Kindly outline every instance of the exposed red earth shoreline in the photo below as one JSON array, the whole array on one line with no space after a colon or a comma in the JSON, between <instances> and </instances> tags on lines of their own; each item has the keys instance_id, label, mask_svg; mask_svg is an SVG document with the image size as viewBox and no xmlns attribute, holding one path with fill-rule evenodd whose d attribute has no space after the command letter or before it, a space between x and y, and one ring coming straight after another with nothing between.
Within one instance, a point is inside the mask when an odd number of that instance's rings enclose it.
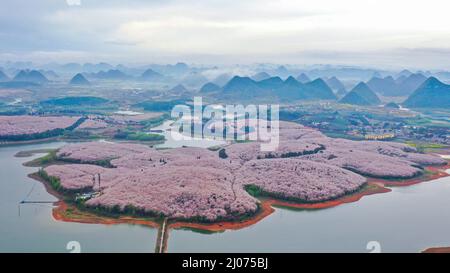
<instances>
[{"instance_id":1,"label":"exposed red earth shoreline","mask_svg":"<svg viewBox=\"0 0 450 273\"><path fill-rule=\"evenodd\" d=\"M167 218L131 216L116 213L112 214L101 213L90 209L82 209L68 201L57 201L52 213L54 218L59 221L98 224L133 224L159 228L163 236L158 248L160 252L166 249L170 229L189 229L216 232L246 228L260 221L274 212L276 207L283 207L295 209L323 209L358 201L366 195L390 192L392 186L407 186L448 176L444 169L450 169L450 161L427 155L421 155L398 144L370 143L363 145L341 140L333 143L327 138L318 135L318 143L305 136L302 128L291 128L292 124L285 124L284 134L287 139L274 154L261 154L257 143L229 145L224 150L225 156L200 148L182 148L165 151L154 150L144 145L130 144L113 144L96 142L68 145L58 151L57 156L66 159L78 160L87 164L51 165L43 169L46 176L57 177L57 182L67 189L80 189L84 186L92 186L92 174L101 173L103 190L100 196L90 200L87 206L106 205L111 204L109 198L115 199L114 191L123 192L124 188L113 186L120 185L135 194L139 194L141 189L137 187L143 176L153 178L141 181L150 187L144 200L156 200L160 195L168 194L160 203L147 205L158 207ZM182 203L192 197L185 196L184 192L195 192L199 199L213 202L221 210L203 211L200 203L193 204L200 209L198 216L183 206L164 206L175 202L169 198L174 193L165 189L167 185L172 185ZM240 197L241 203L231 209L215 198L210 200L210 195L214 196L218 192L223 193L225 197L233 198ZM256 199L250 195L265 194L279 193L294 200L310 200L315 202L302 203L266 197ZM51 188L50 181L46 181L37 174L32 174L31 177L43 182L48 192L61 200L66 198ZM378 177L410 177L422 172L422 175L409 179L386 179L368 178L352 172L347 168L355 168L359 172ZM111 157L112 154L118 158L107 161L117 168L109 168L87 162L101 162ZM291 192L305 193L297 187L291 188L289 181L296 181L307 189L306 194L295 195ZM267 171L274 175L275 183L265 185ZM211 221L206 223L179 219L195 219L200 216L205 217ZM305 140L289 140L291 131L295 131L294 136L302 135ZM331 180L342 187L338 191L325 182ZM295 156L299 153L305 156L301 159L286 159L283 155ZM221 220L235 215L243 216L243 220ZM192 172L193 160L202 173ZM199 186L199 181L211 181L203 186L207 188ZM124 196L127 203L134 205L128 197ZM236 180L245 182L234 187ZM232 170L238 170L235 176L230 175ZM319 200L320 194L325 194L326 198ZM275 187L287 182L286 187ZM98 174L98 187L100 187L100 174ZM221 186L231 184L230 189ZM112 185L107 185L112 181L118 182ZM317 188L307 187L316 184ZM286 173L295 175L286 177ZM336 144L338 148L333 146L323 147ZM246 188L250 185L257 188ZM315 189L322 190L318 194Z\"/></svg>"},{"instance_id":2,"label":"exposed red earth shoreline","mask_svg":"<svg viewBox=\"0 0 450 273\"><path fill-rule=\"evenodd\" d=\"M55 220L66 222L70 222L92 224L102 224L106 225L123 224L128 224L141 225L150 227L157 228L161 225L155 221L151 221L146 219L142 219L128 216L123 216L116 218L111 218L97 215L93 213L78 210L78 209L71 205L70 205L63 201L56 202L57 207L54 208L52 214ZM68 216L68 211L71 210L73 211L69 215L76 215L72 217Z\"/></svg>"},{"instance_id":3,"label":"exposed red earth shoreline","mask_svg":"<svg viewBox=\"0 0 450 273\"><path fill-rule=\"evenodd\" d=\"M450 247L432 247L434 248L429 248L421 252L424 253L450 253Z\"/></svg>"},{"instance_id":4,"label":"exposed red earth shoreline","mask_svg":"<svg viewBox=\"0 0 450 273\"><path fill-rule=\"evenodd\" d=\"M222 232L228 230L236 230L248 227L260 221L274 212L276 206L297 209L322 209L334 207L348 203L357 202L365 196L382 193L386 193L392 190L386 187L397 186L408 186L444 177L449 176L444 170L450 168L450 161L447 165L441 166L432 166L426 167L427 170L434 173L411 179L394 181L369 178L367 186L361 191L332 200L323 202L313 203L298 203L269 198L265 198L261 200L260 209L258 213L249 219L234 222L230 221L221 221L213 223L199 223L183 221L176 221L168 223L168 229L179 229L186 228L197 229L212 232ZM156 221L140 218L128 216L123 216L116 218L100 216L90 212L80 211L75 207L63 201L54 203L58 206L53 209L53 217L58 221L98 224L135 224L158 228L161 224ZM59 198L62 197L53 191L41 178L39 181L44 182L49 193ZM73 210L69 214L68 210ZM35 175L31 177L36 179Z\"/></svg>"},{"instance_id":5,"label":"exposed red earth shoreline","mask_svg":"<svg viewBox=\"0 0 450 273\"><path fill-rule=\"evenodd\" d=\"M405 180L387 180L371 178L368 179L369 182L374 182L381 183L385 186L390 187L405 186L409 186L414 185L419 183L431 181L436 179L448 176L450 176L445 170L450 168L450 161L448 161L446 165L436 166L429 166L425 167L425 171L431 172L418 177Z\"/></svg>"},{"instance_id":6,"label":"exposed red earth shoreline","mask_svg":"<svg viewBox=\"0 0 450 273\"><path fill-rule=\"evenodd\" d=\"M253 225L257 223L273 213L276 207L281 207L297 209L322 209L334 207L348 203L357 202L365 196L390 192L389 186L407 186L440 178L450 175L445 170L450 168L450 160L445 166L429 166L425 168L429 173L417 178L395 181L376 179L369 178L366 186L358 192L335 199L323 202L313 203L298 203L269 198L265 198L261 199L260 208L257 214L245 220L239 221L223 221L212 223L199 223L183 221L169 221L165 229L166 232L164 237L162 251L167 252L168 246L167 242L170 235L170 229L191 229L202 230L208 232L223 232L227 230L239 230ZM52 189L50 185L36 174L30 174L30 177L35 179L43 183L48 193L52 194L60 200L54 203L57 206L52 210L52 214L55 220L59 221L90 224L99 224L108 225L123 224L140 225L160 229L162 226L161 221L129 216L109 217L98 215L92 212L79 210L76 206L67 203L62 200L62 195ZM440 247L438 248L430 248L423 251L425 253L446 253L450 252L450 247Z\"/></svg>"}]
</instances>

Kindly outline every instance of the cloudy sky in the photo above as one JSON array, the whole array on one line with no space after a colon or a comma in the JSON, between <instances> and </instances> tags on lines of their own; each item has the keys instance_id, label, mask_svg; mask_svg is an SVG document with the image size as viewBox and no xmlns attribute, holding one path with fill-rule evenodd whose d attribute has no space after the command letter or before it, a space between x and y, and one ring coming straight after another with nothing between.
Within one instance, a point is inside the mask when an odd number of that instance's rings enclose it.
<instances>
[{"instance_id":1,"label":"cloudy sky","mask_svg":"<svg viewBox=\"0 0 450 273\"><path fill-rule=\"evenodd\" d=\"M279 1L265 0L243 0L239 1L223 0L127 0L2 0L0 11L0 61L30 60L39 63L54 61L59 62L91 62L106 61L114 63L157 63L183 61L190 63L217 64L268 62L284 64L335 64L358 65L373 67L402 67L428 69L450 69L450 4L448 0L313 0L283 0Z\"/></svg>"}]
</instances>

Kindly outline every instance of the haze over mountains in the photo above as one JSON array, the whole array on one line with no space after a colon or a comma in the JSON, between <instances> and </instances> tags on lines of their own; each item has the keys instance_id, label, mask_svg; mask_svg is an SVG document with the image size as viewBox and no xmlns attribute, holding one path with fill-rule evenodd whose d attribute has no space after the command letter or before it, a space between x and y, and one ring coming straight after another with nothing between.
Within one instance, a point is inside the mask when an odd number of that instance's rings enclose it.
<instances>
[{"instance_id":1,"label":"haze over mountains","mask_svg":"<svg viewBox=\"0 0 450 273\"><path fill-rule=\"evenodd\" d=\"M41 72L34 70L21 70L13 79L13 81L20 82L24 82L41 83L45 83L49 81Z\"/></svg>"},{"instance_id":2,"label":"haze over mountains","mask_svg":"<svg viewBox=\"0 0 450 273\"><path fill-rule=\"evenodd\" d=\"M405 106L413 108L450 108L450 85L445 84L440 81L434 77L430 77L404 102Z\"/></svg>"},{"instance_id":3,"label":"haze over mountains","mask_svg":"<svg viewBox=\"0 0 450 273\"><path fill-rule=\"evenodd\" d=\"M10 80L8 76L2 71L0 69L0 82L10 81L8 80Z\"/></svg>"},{"instance_id":4,"label":"haze over mountains","mask_svg":"<svg viewBox=\"0 0 450 273\"><path fill-rule=\"evenodd\" d=\"M373 90L385 96L407 96L413 93L420 85L426 81L427 77L419 73L405 75L404 73L395 80L392 76L388 76L384 78L373 77L372 79L367 82L368 86Z\"/></svg>"},{"instance_id":5,"label":"haze over mountains","mask_svg":"<svg viewBox=\"0 0 450 273\"><path fill-rule=\"evenodd\" d=\"M91 83L80 73L78 73L71 79L69 83L73 85L88 85Z\"/></svg>"},{"instance_id":6,"label":"haze over mountains","mask_svg":"<svg viewBox=\"0 0 450 273\"><path fill-rule=\"evenodd\" d=\"M375 93L366 83L362 82L361 82L356 86L346 95L339 101L342 103L358 105L376 105L381 104L381 101Z\"/></svg>"},{"instance_id":7,"label":"haze over mountains","mask_svg":"<svg viewBox=\"0 0 450 273\"><path fill-rule=\"evenodd\" d=\"M159 73L154 71L154 70L150 68L143 72L140 78L141 80L148 81L160 81L164 79L164 77L163 75Z\"/></svg>"},{"instance_id":8,"label":"haze over mountains","mask_svg":"<svg viewBox=\"0 0 450 273\"><path fill-rule=\"evenodd\" d=\"M327 84L320 78L304 84L298 81L291 76L284 81L279 77L272 77L260 81L256 81L248 77L234 76L221 90L224 95L229 98L234 96L257 97L265 96L276 97L283 101L286 100L330 100L336 99L336 97Z\"/></svg>"},{"instance_id":9,"label":"haze over mountains","mask_svg":"<svg viewBox=\"0 0 450 273\"><path fill-rule=\"evenodd\" d=\"M344 85L339 79L334 76L333 77L326 80L326 82L331 89L336 92L340 91L341 92L346 89Z\"/></svg>"},{"instance_id":10,"label":"haze over mountains","mask_svg":"<svg viewBox=\"0 0 450 273\"><path fill-rule=\"evenodd\" d=\"M415 92L434 74L442 76L444 80L450 80L450 72L443 71L429 72L404 70L399 72L391 72L382 70L348 67L317 66L308 69L291 66L265 64L224 67L213 66L189 65L180 62L175 64L155 64L138 66L114 65L103 63L94 64L90 63L83 64L71 63L61 65L51 64L40 66L34 66L30 63L10 63L0 68L0 88L29 88L40 85L64 83L74 85L87 85L93 82L110 81L132 85L139 85L139 88L156 88L162 91L168 91L173 96L192 96L197 93L235 100L244 99L265 98L269 101L286 102L304 100L327 100L356 105L375 106L382 104L380 97L385 103L392 101L386 97L401 97L394 100L402 101L414 93L414 97L406 100L411 107L420 107L421 103L416 102L430 96L434 96L432 92ZM428 103L429 107L442 104L430 99ZM445 84L435 88L445 90ZM34 67L29 69L22 67Z\"/></svg>"},{"instance_id":11,"label":"haze over mountains","mask_svg":"<svg viewBox=\"0 0 450 273\"><path fill-rule=\"evenodd\" d=\"M207 83L201 87L200 92L203 93L215 92L220 90L222 88L216 84L212 83L213 82L209 82Z\"/></svg>"}]
</instances>

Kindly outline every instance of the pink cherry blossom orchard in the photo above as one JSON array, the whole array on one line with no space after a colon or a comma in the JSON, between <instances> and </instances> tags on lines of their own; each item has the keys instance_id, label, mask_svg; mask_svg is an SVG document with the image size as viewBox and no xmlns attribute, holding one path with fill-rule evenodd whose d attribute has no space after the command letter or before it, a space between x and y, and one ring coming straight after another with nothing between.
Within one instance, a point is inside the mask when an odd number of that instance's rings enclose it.
<instances>
[{"instance_id":1,"label":"pink cherry blossom orchard","mask_svg":"<svg viewBox=\"0 0 450 273\"><path fill-rule=\"evenodd\" d=\"M62 187L69 190L91 189L102 193L86 202L87 206L118 207L123 210L129 205L139 209L177 219L205 219L209 221L228 219L254 214L258 208L259 201L247 192L246 188L250 186L265 194L282 199L293 200L300 202L321 202L342 196L359 190L366 182L366 176L385 178L410 178L424 173L422 166L447 163L442 158L418 153L415 149L403 144L384 142L353 141L329 138L317 131L294 123L280 122L280 144L278 150L273 152L261 152L257 142L231 144L216 152L201 148L180 148L164 150L157 150L144 145L136 144L97 142L70 144L61 148L56 154L59 159L78 163L52 165L45 168L47 174L59 179ZM93 184L93 179L99 173L101 177L101 188ZM109 161L108 167L99 166L99 162Z\"/></svg>"},{"instance_id":2,"label":"pink cherry blossom orchard","mask_svg":"<svg viewBox=\"0 0 450 273\"><path fill-rule=\"evenodd\" d=\"M46 117L38 116L29 116L25 115L23 116L0 116L0 136L28 135L44 132L57 129L63 129L69 127L75 123L79 118L79 117L50 116Z\"/></svg>"}]
</instances>

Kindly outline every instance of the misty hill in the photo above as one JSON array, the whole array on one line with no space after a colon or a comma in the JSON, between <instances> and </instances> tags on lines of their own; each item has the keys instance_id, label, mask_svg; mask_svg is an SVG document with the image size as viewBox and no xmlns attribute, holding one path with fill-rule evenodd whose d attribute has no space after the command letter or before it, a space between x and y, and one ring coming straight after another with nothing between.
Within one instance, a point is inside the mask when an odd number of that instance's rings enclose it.
<instances>
[{"instance_id":1,"label":"misty hill","mask_svg":"<svg viewBox=\"0 0 450 273\"><path fill-rule=\"evenodd\" d=\"M94 73L92 76L99 79L116 80L124 80L129 78L130 77L121 71L116 69L111 69L107 71L101 71L97 73Z\"/></svg>"},{"instance_id":2,"label":"misty hill","mask_svg":"<svg viewBox=\"0 0 450 273\"><path fill-rule=\"evenodd\" d=\"M0 69L0 82L2 82L9 81L9 77L2 71Z\"/></svg>"},{"instance_id":3,"label":"misty hill","mask_svg":"<svg viewBox=\"0 0 450 273\"><path fill-rule=\"evenodd\" d=\"M435 77L430 77L404 102L405 106L413 108L450 108L450 85L445 84L441 82Z\"/></svg>"},{"instance_id":4,"label":"misty hill","mask_svg":"<svg viewBox=\"0 0 450 273\"><path fill-rule=\"evenodd\" d=\"M311 99L310 94L308 94L306 89L304 85L300 82L291 76L289 76L284 82L280 89L276 91L281 100L296 100Z\"/></svg>"},{"instance_id":5,"label":"misty hill","mask_svg":"<svg viewBox=\"0 0 450 273\"><path fill-rule=\"evenodd\" d=\"M253 80L258 81L264 80L269 78L271 77L268 73L264 72L260 72L256 74L251 77Z\"/></svg>"},{"instance_id":6,"label":"misty hill","mask_svg":"<svg viewBox=\"0 0 450 273\"><path fill-rule=\"evenodd\" d=\"M178 77L183 75L189 72L190 68L187 64L182 62L179 62L174 65L170 64L164 65L151 65L150 69L151 68L159 73L163 74L164 75L174 76Z\"/></svg>"},{"instance_id":7,"label":"misty hill","mask_svg":"<svg viewBox=\"0 0 450 273\"><path fill-rule=\"evenodd\" d=\"M399 77L403 76L408 77L413 74L412 72L406 69L403 70L397 74L397 77Z\"/></svg>"},{"instance_id":8,"label":"misty hill","mask_svg":"<svg viewBox=\"0 0 450 273\"><path fill-rule=\"evenodd\" d=\"M72 72L79 71L83 70L83 66L77 63L66 63L61 66L60 69L61 70L65 72Z\"/></svg>"},{"instance_id":9,"label":"misty hill","mask_svg":"<svg viewBox=\"0 0 450 273\"><path fill-rule=\"evenodd\" d=\"M189 86L193 86L197 87L201 86L209 81L202 73L195 71L193 71L188 73L182 78L181 82L186 85Z\"/></svg>"},{"instance_id":10,"label":"misty hill","mask_svg":"<svg viewBox=\"0 0 450 273\"><path fill-rule=\"evenodd\" d=\"M406 96L410 95L418 88L427 80L427 77L419 73L415 73L417 74L412 74L406 77L403 81L399 82L398 83L397 92L394 92L395 95L402 96Z\"/></svg>"},{"instance_id":11,"label":"misty hill","mask_svg":"<svg viewBox=\"0 0 450 273\"><path fill-rule=\"evenodd\" d=\"M305 86L308 92L309 97L319 99L325 99L325 100L329 99L333 100L338 98L336 96L333 92L330 87L326 84L324 80L320 78L316 79L316 80L306 83Z\"/></svg>"},{"instance_id":12,"label":"misty hill","mask_svg":"<svg viewBox=\"0 0 450 273\"><path fill-rule=\"evenodd\" d=\"M261 89L265 90L269 90L273 91L277 90L282 87L284 83L282 79L280 77L276 76L275 77L271 77L267 79L256 82L256 83Z\"/></svg>"},{"instance_id":13,"label":"misty hill","mask_svg":"<svg viewBox=\"0 0 450 273\"><path fill-rule=\"evenodd\" d=\"M377 105L381 103L381 102L377 95L372 91L368 85L362 82L361 82L353 88L349 93L340 100L341 103L344 103L358 105Z\"/></svg>"},{"instance_id":14,"label":"misty hill","mask_svg":"<svg viewBox=\"0 0 450 273\"><path fill-rule=\"evenodd\" d=\"M257 85L256 81L252 80L251 78L247 77L234 76L222 89L224 93L232 93L243 94L241 93L250 94L256 94L261 91L261 88Z\"/></svg>"},{"instance_id":15,"label":"misty hill","mask_svg":"<svg viewBox=\"0 0 450 273\"><path fill-rule=\"evenodd\" d=\"M397 103L393 102L390 102L386 104L383 106L386 108L396 109L399 109L400 107Z\"/></svg>"},{"instance_id":16,"label":"misty hill","mask_svg":"<svg viewBox=\"0 0 450 273\"><path fill-rule=\"evenodd\" d=\"M373 77L367 84L372 90L385 96L408 96L414 92L423 82L425 82L426 78L423 74L417 73L414 74L412 73L403 72L403 75L400 76L395 80L390 76L383 78L379 78Z\"/></svg>"},{"instance_id":17,"label":"misty hill","mask_svg":"<svg viewBox=\"0 0 450 273\"><path fill-rule=\"evenodd\" d=\"M337 92L339 90L345 90L345 87L341 81L337 78L333 76L332 78L326 80L327 85L334 91Z\"/></svg>"},{"instance_id":18,"label":"misty hill","mask_svg":"<svg viewBox=\"0 0 450 273\"><path fill-rule=\"evenodd\" d=\"M172 66L170 64L168 67L169 70L172 70L172 72L182 74L180 73L185 73L189 70L189 66L185 63L181 62L179 62Z\"/></svg>"},{"instance_id":19,"label":"misty hill","mask_svg":"<svg viewBox=\"0 0 450 273\"><path fill-rule=\"evenodd\" d=\"M163 80L164 76L161 74L157 72L152 69L149 68L142 73L140 77L141 80L150 81L159 81Z\"/></svg>"},{"instance_id":20,"label":"misty hill","mask_svg":"<svg viewBox=\"0 0 450 273\"><path fill-rule=\"evenodd\" d=\"M78 73L70 80L69 84L74 85L88 85L91 83L80 73Z\"/></svg>"},{"instance_id":21,"label":"misty hill","mask_svg":"<svg viewBox=\"0 0 450 273\"><path fill-rule=\"evenodd\" d=\"M366 100L372 105L377 105L381 103L381 101L378 97L368 85L362 82L359 83L359 84L354 87L351 91L356 93Z\"/></svg>"},{"instance_id":22,"label":"misty hill","mask_svg":"<svg viewBox=\"0 0 450 273\"><path fill-rule=\"evenodd\" d=\"M38 83L40 84L45 83L49 81L43 74L38 71L34 70L21 70L13 79L13 81L20 82L27 82Z\"/></svg>"},{"instance_id":23,"label":"misty hill","mask_svg":"<svg viewBox=\"0 0 450 273\"><path fill-rule=\"evenodd\" d=\"M232 78L232 75L225 73L218 75L212 82L217 85L222 86L226 85Z\"/></svg>"},{"instance_id":24,"label":"misty hill","mask_svg":"<svg viewBox=\"0 0 450 273\"><path fill-rule=\"evenodd\" d=\"M260 81L255 81L248 77L234 76L222 89L223 93L229 97L239 98L256 96L270 98L277 98L282 101L289 100L333 100L337 98L326 83L320 78L308 83L303 84L295 79L291 76L284 81L279 77L273 77Z\"/></svg>"},{"instance_id":25,"label":"misty hill","mask_svg":"<svg viewBox=\"0 0 450 273\"><path fill-rule=\"evenodd\" d=\"M302 83L306 83L311 81L309 77L304 73L302 73L295 79L298 81Z\"/></svg>"},{"instance_id":26,"label":"misty hill","mask_svg":"<svg viewBox=\"0 0 450 273\"><path fill-rule=\"evenodd\" d=\"M217 85L211 82L209 82L205 84L201 87L200 92L204 93L215 92L220 90L221 89L220 86Z\"/></svg>"},{"instance_id":27,"label":"misty hill","mask_svg":"<svg viewBox=\"0 0 450 273\"><path fill-rule=\"evenodd\" d=\"M185 63L180 62L173 65L174 64L153 64L145 66L144 69L150 69L165 76L166 77L181 77L183 76L190 71L190 67Z\"/></svg>"},{"instance_id":28,"label":"misty hill","mask_svg":"<svg viewBox=\"0 0 450 273\"><path fill-rule=\"evenodd\" d=\"M347 93L347 92L346 88L343 88L336 91L336 96L341 97L345 96Z\"/></svg>"},{"instance_id":29,"label":"misty hill","mask_svg":"<svg viewBox=\"0 0 450 273\"><path fill-rule=\"evenodd\" d=\"M102 71L106 71L112 69L113 69L113 67L112 65L107 63L101 62L102 63L94 64L90 63L86 63L82 65L82 70L86 72L93 72L91 73Z\"/></svg>"},{"instance_id":30,"label":"misty hill","mask_svg":"<svg viewBox=\"0 0 450 273\"><path fill-rule=\"evenodd\" d=\"M175 86L171 89L168 91L180 94L183 93L188 92L188 90L181 84L179 84Z\"/></svg>"},{"instance_id":31,"label":"misty hill","mask_svg":"<svg viewBox=\"0 0 450 273\"><path fill-rule=\"evenodd\" d=\"M395 83L398 84L400 84L404 82L408 77L404 75L399 76L396 80L395 78Z\"/></svg>"},{"instance_id":32,"label":"misty hill","mask_svg":"<svg viewBox=\"0 0 450 273\"><path fill-rule=\"evenodd\" d=\"M42 70L37 70L41 73L47 78L50 79L58 79L59 77L59 75L55 72L52 70L46 70L40 69Z\"/></svg>"},{"instance_id":33,"label":"misty hill","mask_svg":"<svg viewBox=\"0 0 450 273\"><path fill-rule=\"evenodd\" d=\"M284 77L289 75L289 71L285 66L281 65L282 66L279 66L273 71L275 75L277 75L281 77Z\"/></svg>"},{"instance_id":34,"label":"misty hill","mask_svg":"<svg viewBox=\"0 0 450 273\"><path fill-rule=\"evenodd\" d=\"M397 86L393 77L389 76L388 77L382 78L374 77L370 79L367 83L368 86L375 92L382 94L386 96L393 96L393 92L395 92Z\"/></svg>"},{"instance_id":35,"label":"misty hill","mask_svg":"<svg viewBox=\"0 0 450 273\"><path fill-rule=\"evenodd\" d=\"M334 76L340 79L351 80L353 81L356 80L364 79L372 77L374 75L380 75L385 73L384 71L347 66L340 66L319 65L317 68L309 70L307 73L310 78L315 78L320 77L325 78L325 77L329 78Z\"/></svg>"}]
</instances>

